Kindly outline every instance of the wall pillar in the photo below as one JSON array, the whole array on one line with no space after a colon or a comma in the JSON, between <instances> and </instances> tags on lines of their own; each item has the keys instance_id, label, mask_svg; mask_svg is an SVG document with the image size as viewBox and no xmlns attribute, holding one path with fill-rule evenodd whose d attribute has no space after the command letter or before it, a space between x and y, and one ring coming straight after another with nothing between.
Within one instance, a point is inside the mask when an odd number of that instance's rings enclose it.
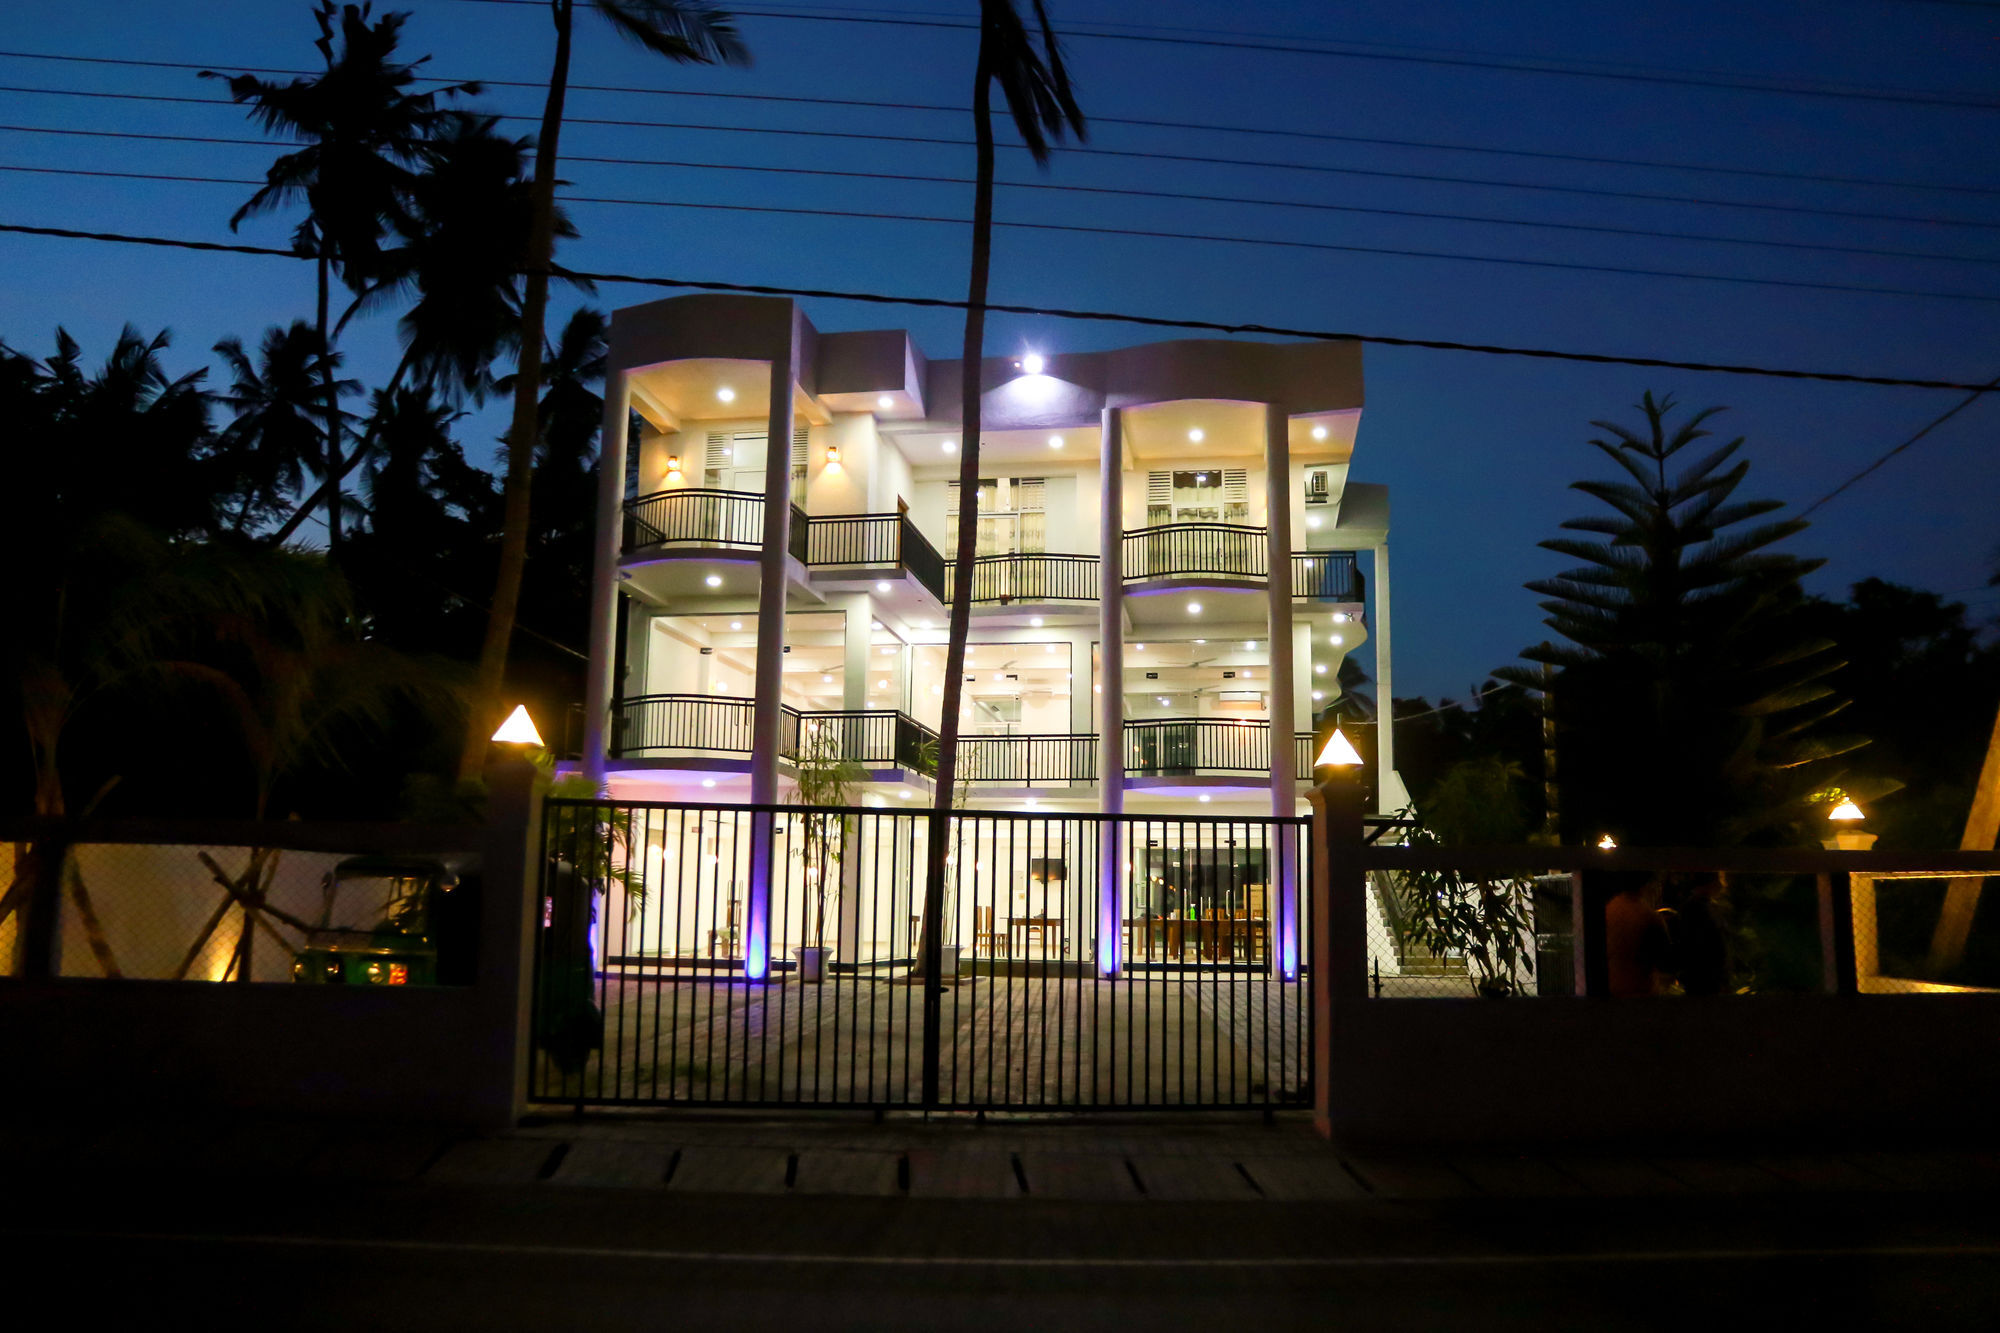
<instances>
[{"instance_id":1,"label":"wall pillar","mask_svg":"<svg viewBox=\"0 0 2000 1333\"><path fill-rule=\"evenodd\" d=\"M1393 695L1390 612L1389 554L1386 540L1373 548L1373 570L1375 621L1370 628L1375 649L1375 687L1377 710L1377 813L1390 814L1401 808L1403 792L1394 776Z\"/></svg>"},{"instance_id":2,"label":"wall pillar","mask_svg":"<svg viewBox=\"0 0 2000 1333\"><path fill-rule=\"evenodd\" d=\"M1265 406L1268 568L1267 593L1270 688L1268 696L1272 813L1279 817L1295 815L1298 796L1293 736L1295 731L1295 652L1292 608L1289 418L1280 406ZM1298 975L1298 844L1285 826L1273 829L1273 872L1277 920L1272 923L1273 955L1281 976L1288 979Z\"/></svg>"},{"instance_id":3,"label":"wall pillar","mask_svg":"<svg viewBox=\"0 0 2000 1333\"><path fill-rule=\"evenodd\" d=\"M791 447L795 374L798 356L798 317L795 310L784 346L775 350L771 361L766 440L763 526L759 573L756 659L750 770L750 801L755 806L775 805L778 794L778 755L782 734L782 678L791 514ZM768 812L751 816L751 872L742 945L745 974L751 980L764 980L769 973L771 938L770 904L777 859L775 818Z\"/></svg>"},{"instance_id":4,"label":"wall pillar","mask_svg":"<svg viewBox=\"0 0 2000 1333\"><path fill-rule=\"evenodd\" d=\"M845 615L843 647L842 708L849 710L861 710L867 708L867 679L871 668L872 612L872 597L866 592L849 595L838 599Z\"/></svg>"},{"instance_id":5,"label":"wall pillar","mask_svg":"<svg viewBox=\"0 0 2000 1333\"><path fill-rule=\"evenodd\" d=\"M606 374L600 452L596 544L593 563L582 751L583 772L595 788L603 789L607 772L607 731L614 695L623 683L613 680L616 646L619 575L631 397L628 371L609 367Z\"/></svg>"},{"instance_id":6,"label":"wall pillar","mask_svg":"<svg viewBox=\"0 0 2000 1333\"><path fill-rule=\"evenodd\" d=\"M1122 743L1123 681L1123 468L1122 409L1106 407L1101 416L1101 494L1099 646L1102 694L1096 694L1100 814L1118 815L1123 813L1125 770ZM1100 975L1113 976L1121 970L1125 843L1121 822L1109 819L1100 825L1097 966Z\"/></svg>"}]
</instances>

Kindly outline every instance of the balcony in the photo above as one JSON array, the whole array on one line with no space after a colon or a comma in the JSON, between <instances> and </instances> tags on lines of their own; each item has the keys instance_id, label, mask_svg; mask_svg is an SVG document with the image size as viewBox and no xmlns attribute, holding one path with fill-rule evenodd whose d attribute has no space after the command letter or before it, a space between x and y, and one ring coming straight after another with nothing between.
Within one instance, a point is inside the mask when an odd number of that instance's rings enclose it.
<instances>
[{"instance_id":1,"label":"balcony","mask_svg":"<svg viewBox=\"0 0 2000 1333\"><path fill-rule=\"evenodd\" d=\"M1266 528L1217 523L1177 523L1129 531L1122 536L1123 582L1127 587L1164 581L1256 585L1269 579L1269 535ZM1362 603L1365 589L1355 553L1348 551L1292 552L1291 571L1294 600Z\"/></svg>"},{"instance_id":2,"label":"balcony","mask_svg":"<svg viewBox=\"0 0 2000 1333\"><path fill-rule=\"evenodd\" d=\"M747 760L753 748L753 699L681 694L659 694L628 698L614 706L609 747L614 758ZM834 727L841 758L872 769L900 768L921 772L931 763L925 749L935 741L935 733L902 713L880 710L805 712L787 707L781 712L779 755L796 759L803 728L815 725Z\"/></svg>"},{"instance_id":3,"label":"balcony","mask_svg":"<svg viewBox=\"0 0 2000 1333\"><path fill-rule=\"evenodd\" d=\"M1092 555L1034 553L979 556L973 563L971 601L975 605L1039 604L1061 602L1097 602L1101 597L1099 558ZM949 602L957 576L957 561L945 562L945 600Z\"/></svg>"},{"instance_id":4,"label":"balcony","mask_svg":"<svg viewBox=\"0 0 2000 1333\"><path fill-rule=\"evenodd\" d=\"M960 738L958 760L959 779L976 786L1039 787L1095 784L1098 778L1096 735L1017 735L995 736L967 735Z\"/></svg>"},{"instance_id":5,"label":"balcony","mask_svg":"<svg viewBox=\"0 0 2000 1333\"><path fill-rule=\"evenodd\" d=\"M941 602L947 595L947 563L905 514L872 514L864 515L813 516L808 520L805 561L818 578L823 575L833 576L824 581L837 581L841 574L851 573L854 578L872 580L889 571L905 571Z\"/></svg>"},{"instance_id":6,"label":"balcony","mask_svg":"<svg viewBox=\"0 0 2000 1333\"><path fill-rule=\"evenodd\" d=\"M1244 775L1268 778L1272 770L1270 725L1267 721L1205 718L1129 719L1123 726L1127 777L1166 778ZM1311 734L1294 735L1294 771L1303 780L1311 779Z\"/></svg>"},{"instance_id":7,"label":"balcony","mask_svg":"<svg viewBox=\"0 0 2000 1333\"><path fill-rule=\"evenodd\" d=\"M678 487L625 501L622 553L670 554L678 552L707 555L723 552L757 553L763 546L764 496L754 492ZM803 510L793 505L787 549L803 563L808 550L808 520Z\"/></svg>"}]
</instances>

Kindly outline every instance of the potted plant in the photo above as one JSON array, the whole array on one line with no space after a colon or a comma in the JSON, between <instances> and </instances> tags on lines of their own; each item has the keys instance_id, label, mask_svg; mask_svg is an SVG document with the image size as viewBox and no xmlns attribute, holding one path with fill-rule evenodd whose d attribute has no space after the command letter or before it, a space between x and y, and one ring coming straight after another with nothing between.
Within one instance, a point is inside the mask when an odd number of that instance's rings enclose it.
<instances>
[{"instance_id":1,"label":"potted plant","mask_svg":"<svg viewBox=\"0 0 2000 1333\"><path fill-rule=\"evenodd\" d=\"M824 927L829 897L836 891L850 834L854 831L854 817L826 809L852 805L855 786L868 777L864 767L844 757L840 730L823 719L810 719L804 727L795 764L798 804L809 808L802 819L801 855L807 907L807 941L794 951L802 983L817 984L823 980L828 950L824 943Z\"/></svg>"}]
</instances>

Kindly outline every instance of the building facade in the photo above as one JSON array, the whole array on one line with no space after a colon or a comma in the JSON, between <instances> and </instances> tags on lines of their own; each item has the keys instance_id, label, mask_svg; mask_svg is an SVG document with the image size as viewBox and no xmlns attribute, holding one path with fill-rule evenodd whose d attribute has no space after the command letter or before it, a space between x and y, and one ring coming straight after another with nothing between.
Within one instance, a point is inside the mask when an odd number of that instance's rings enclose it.
<instances>
[{"instance_id":1,"label":"building facade","mask_svg":"<svg viewBox=\"0 0 2000 1333\"><path fill-rule=\"evenodd\" d=\"M820 332L789 299L700 295L620 309L612 318L588 693L581 721L581 768L619 799L770 806L792 800L802 750L859 764L863 804L913 812L932 802L951 588L962 577L973 583L959 760L964 808L1058 815L1297 815L1345 656L1373 637L1377 698L1391 691L1387 489L1348 480L1364 396L1358 344L1168 341L1091 354L1029 348L982 363L982 458L977 495L960 493L960 362L927 360L904 331ZM1404 803L1388 729L1348 727L1366 757L1373 806L1391 812ZM967 506L977 513L978 550L970 569L948 558Z\"/></svg>"}]
</instances>

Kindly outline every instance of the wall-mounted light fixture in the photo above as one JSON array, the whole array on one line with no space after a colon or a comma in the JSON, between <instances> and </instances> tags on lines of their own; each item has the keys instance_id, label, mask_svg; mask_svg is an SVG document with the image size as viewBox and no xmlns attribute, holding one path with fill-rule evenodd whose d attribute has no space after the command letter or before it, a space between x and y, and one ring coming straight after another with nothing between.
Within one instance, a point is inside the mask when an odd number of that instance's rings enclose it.
<instances>
[{"instance_id":1,"label":"wall-mounted light fixture","mask_svg":"<svg viewBox=\"0 0 2000 1333\"><path fill-rule=\"evenodd\" d=\"M679 483L682 479L682 469L680 455L669 455L667 462L667 482L672 483Z\"/></svg>"},{"instance_id":2,"label":"wall-mounted light fixture","mask_svg":"<svg viewBox=\"0 0 2000 1333\"><path fill-rule=\"evenodd\" d=\"M837 469L840 465L840 452L837 445L829 445L826 449L825 460L828 467Z\"/></svg>"}]
</instances>

